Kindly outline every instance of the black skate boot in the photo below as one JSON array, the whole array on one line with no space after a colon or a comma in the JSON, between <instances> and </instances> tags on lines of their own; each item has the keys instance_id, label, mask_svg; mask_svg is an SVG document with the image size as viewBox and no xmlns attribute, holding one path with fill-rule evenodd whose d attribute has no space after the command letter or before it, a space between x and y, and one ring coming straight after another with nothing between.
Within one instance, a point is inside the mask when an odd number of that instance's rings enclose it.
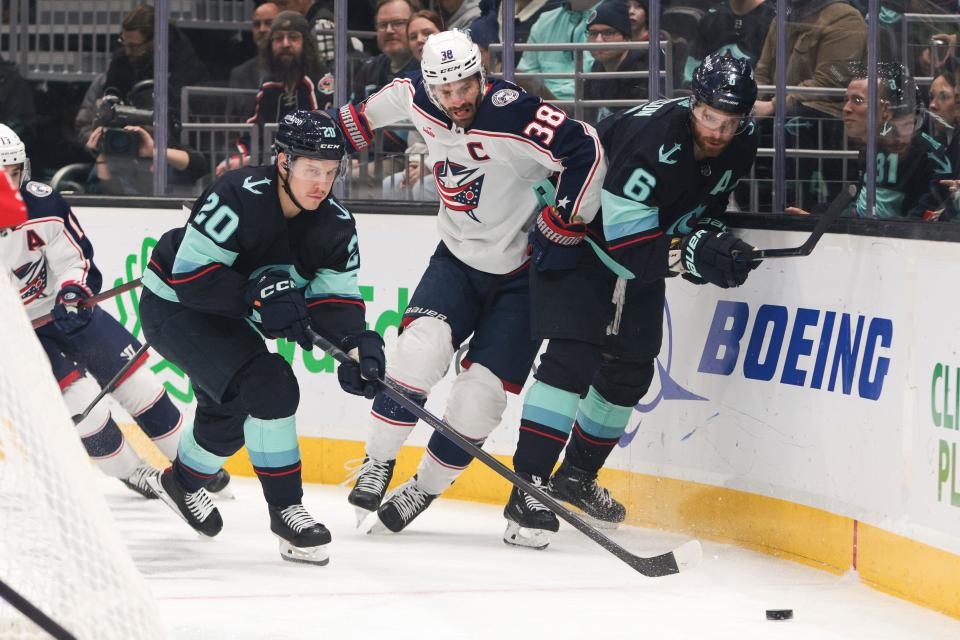
<instances>
[{"instance_id":1,"label":"black skate boot","mask_svg":"<svg viewBox=\"0 0 960 640\"><path fill-rule=\"evenodd\" d=\"M383 504L362 523L361 529L366 529L366 533L379 533L388 530L397 533L401 531L431 504L437 496L423 491L416 485L417 477L413 477L395 489Z\"/></svg>"},{"instance_id":2,"label":"black skate boot","mask_svg":"<svg viewBox=\"0 0 960 640\"><path fill-rule=\"evenodd\" d=\"M129 489L148 499L157 499L158 496L147 481L148 477L159 477L161 471L147 464L140 464L127 479L120 478L121 482Z\"/></svg>"},{"instance_id":3,"label":"black skate boot","mask_svg":"<svg viewBox=\"0 0 960 640\"><path fill-rule=\"evenodd\" d=\"M147 481L160 499L172 509L194 529L201 534L208 537L214 537L221 531L223 524L222 518L218 510L214 505L208 493L203 489L193 492L186 492L177 482L170 467L157 477L148 476Z\"/></svg>"},{"instance_id":4,"label":"black skate boot","mask_svg":"<svg viewBox=\"0 0 960 640\"><path fill-rule=\"evenodd\" d=\"M212 478L205 488L209 493L220 494L224 491L230 482L231 478L230 474L224 469L220 469ZM225 496L233 497L228 492Z\"/></svg>"},{"instance_id":5,"label":"black skate boot","mask_svg":"<svg viewBox=\"0 0 960 640\"><path fill-rule=\"evenodd\" d=\"M380 461L366 456L361 466L354 472L356 480L354 486L348 496L348 502L355 507L358 526L372 512L378 509L382 501L392 477L396 460Z\"/></svg>"},{"instance_id":6,"label":"black skate boot","mask_svg":"<svg viewBox=\"0 0 960 640\"><path fill-rule=\"evenodd\" d=\"M284 560L324 566L330 562L327 546L331 541L331 534L325 527L314 519L302 504L295 504L284 508L268 505L271 531L280 539L279 549L281 556Z\"/></svg>"},{"instance_id":7,"label":"black skate boot","mask_svg":"<svg viewBox=\"0 0 960 640\"><path fill-rule=\"evenodd\" d=\"M551 479L548 490L553 498L567 502L597 521L600 526L607 528L615 528L624 521L626 512L625 507L611 496L609 491L597 484L597 474L584 471L564 461Z\"/></svg>"},{"instance_id":8,"label":"black skate boot","mask_svg":"<svg viewBox=\"0 0 960 640\"><path fill-rule=\"evenodd\" d=\"M550 533L559 531L559 522L556 515L532 496L515 487L511 491L509 500L504 510L504 517L509 521L503 537L505 543L518 546L540 549L546 548L550 542ZM540 477L520 472L520 476L538 488L546 489Z\"/></svg>"}]
</instances>

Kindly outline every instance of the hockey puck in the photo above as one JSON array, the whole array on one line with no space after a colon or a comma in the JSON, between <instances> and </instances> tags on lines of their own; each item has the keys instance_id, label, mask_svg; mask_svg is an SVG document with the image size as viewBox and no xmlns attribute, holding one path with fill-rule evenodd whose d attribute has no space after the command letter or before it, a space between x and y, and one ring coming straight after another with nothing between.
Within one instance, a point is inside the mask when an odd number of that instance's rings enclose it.
<instances>
[{"instance_id":1,"label":"hockey puck","mask_svg":"<svg viewBox=\"0 0 960 640\"><path fill-rule=\"evenodd\" d=\"M773 609L771 610L766 610L766 620L789 620L793 618L793 609Z\"/></svg>"}]
</instances>

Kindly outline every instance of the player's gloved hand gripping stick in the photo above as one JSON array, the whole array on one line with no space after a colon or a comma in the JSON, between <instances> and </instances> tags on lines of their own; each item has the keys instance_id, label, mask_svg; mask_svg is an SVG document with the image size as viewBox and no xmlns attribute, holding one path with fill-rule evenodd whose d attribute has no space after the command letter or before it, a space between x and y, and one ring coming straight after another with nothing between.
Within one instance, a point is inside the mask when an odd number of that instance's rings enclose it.
<instances>
[{"instance_id":1,"label":"player's gloved hand gripping stick","mask_svg":"<svg viewBox=\"0 0 960 640\"><path fill-rule=\"evenodd\" d=\"M89 309L100 302L111 298L126 292L141 285L141 279L138 278L114 288L86 298L80 301L78 306L85 309ZM50 323L54 320L54 314L50 313L37 318L32 321L32 328L36 329Z\"/></svg>"},{"instance_id":2,"label":"player's gloved hand gripping stick","mask_svg":"<svg viewBox=\"0 0 960 640\"><path fill-rule=\"evenodd\" d=\"M702 548L698 541L690 540L672 551L652 557L634 555L596 529L541 490L519 476L481 448L463 437L445 422L408 398L400 386L388 378L381 378L377 382L390 397L440 433L455 443L464 451L472 455L512 484L535 498L564 520L641 574L650 577L659 577L689 570L698 564L702 556ZM309 328L307 333L316 345L342 364L356 364L349 355Z\"/></svg>"}]
</instances>

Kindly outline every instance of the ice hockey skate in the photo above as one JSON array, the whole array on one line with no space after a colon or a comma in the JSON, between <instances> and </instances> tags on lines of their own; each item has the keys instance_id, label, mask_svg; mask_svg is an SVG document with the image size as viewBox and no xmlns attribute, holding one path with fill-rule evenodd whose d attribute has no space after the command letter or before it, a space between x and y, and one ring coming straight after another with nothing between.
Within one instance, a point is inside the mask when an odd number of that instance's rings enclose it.
<instances>
[{"instance_id":1,"label":"ice hockey skate","mask_svg":"<svg viewBox=\"0 0 960 640\"><path fill-rule=\"evenodd\" d=\"M366 533L383 533L388 531L396 533L401 531L431 504L437 495L426 493L417 486L417 475L413 477L395 489L378 509L367 516L361 524L359 528Z\"/></svg>"},{"instance_id":2,"label":"ice hockey skate","mask_svg":"<svg viewBox=\"0 0 960 640\"><path fill-rule=\"evenodd\" d=\"M147 482L147 478L152 476L159 477L161 471L147 464L140 464L128 478L120 478L121 482L129 489L148 499L156 499L158 496Z\"/></svg>"},{"instance_id":3,"label":"ice hockey skate","mask_svg":"<svg viewBox=\"0 0 960 640\"><path fill-rule=\"evenodd\" d=\"M511 492L509 501L504 510L504 516L508 522L503 538L505 543L517 546L521 546L536 549L545 549L551 541L550 533L559 531L559 522L555 514L532 496L514 487ZM540 477L521 473L520 476L538 488L546 489Z\"/></svg>"},{"instance_id":4,"label":"ice hockey skate","mask_svg":"<svg viewBox=\"0 0 960 640\"><path fill-rule=\"evenodd\" d=\"M355 507L357 523L359 527L366 518L380 506L392 477L396 460L380 461L365 456L361 465L356 469L348 480L357 479L348 497L348 502Z\"/></svg>"},{"instance_id":5,"label":"ice hockey skate","mask_svg":"<svg viewBox=\"0 0 960 640\"><path fill-rule=\"evenodd\" d=\"M271 530L279 539L279 550L282 558L287 561L318 565L322 566L329 563L329 555L327 546L331 541L331 534L325 527L314 519L301 503L282 508L269 505L270 523Z\"/></svg>"},{"instance_id":6,"label":"ice hockey skate","mask_svg":"<svg viewBox=\"0 0 960 640\"><path fill-rule=\"evenodd\" d=\"M551 479L548 488L551 497L566 502L580 510L594 521L600 528L615 529L624 521L626 512L624 505L613 498L608 490L597 483L597 474L584 471L564 461Z\"/></svg>"},{"instance_id":7,"label":"ice hockey skate","mask_svg":"<svg viewBox=\"0 0 960 640\"><path fill-rule=\"evenodd\" d=\"M220 500L230 500L235 499L235 495L229 485L231 478L229 473L226 469L220 469L212 478L205 488L208 493L212 496Z\"/></svg>"},{"instance_id":8,"label":"ice hockey skate","mask_svg":"<svg viewBox=\"0 0 960 640\"><path fill-rule=\"evenodd\" d=\"M204 488L194 492L186 492L177 482L170 467L161 474L147 477L147 482L161 500L174 511L197 532L208 537L214 537L221 531L223 524L222 517Z\"/></svg>"}]
</instances>

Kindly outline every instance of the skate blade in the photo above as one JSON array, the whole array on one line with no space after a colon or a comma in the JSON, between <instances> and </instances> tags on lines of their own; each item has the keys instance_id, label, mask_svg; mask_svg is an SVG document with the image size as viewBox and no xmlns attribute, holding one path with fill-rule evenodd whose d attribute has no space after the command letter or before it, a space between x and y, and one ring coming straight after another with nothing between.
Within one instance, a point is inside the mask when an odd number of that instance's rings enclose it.
<instances>
[{"instance_id":1,"label":"skate blade","mask_svg":"<svg viewBox=\"0 0 960 640\"><path fill-rule=\"evenodd\" d=\"M375 534L391 533L382 522L380 519L377 511L371 511L358 525L358 530L364 534Z\"/></svg>"},{"instance_id":2,"label":"skate blade","mask_svg":"<svg viewBox=\"0 0 960 640\"><path fill-rule=\"evenodd\" d=\"M202 539L212 539L213 536L208 535L199 530L194 528L181 511L176 503L162 487L159 476L146 479L147 484L153 489L160 501L172 510L191 530L200 535Z\"/></svg>"},{"instance_id":3,"label":"skate blade","mask_svg":"<svg viewBox=\"0 0 960 640\"><path fill-rule=\"evenodd\" d=\"M292 562L324 566L329 563L329 558L328 545L322 545L311 547L298 547L294 546L282 538L279 538L279 550L282 558L287 561Z\"/></svg>"},{"instance_id":4,"label":"skate blade","mask_svg":"<svg viewBox=\"0 0 960 640\"><path fill-rule=\"evenodd\" d=\"M230 485L228 485L216 492L208 491L209 496L216 501L229 501L236 500L236 494L232 490Z\"/></svg>"},{"instance_id":5,"label":"skate blade","mask_svg":"<svg viewBox=\"0 0 960 640\"><path fill-rule=\"evenodd\" d=\"M550 531L522 527L518 524L509 520L503 538L505 543L510 545L529 548L537 550L545 549L549 544L551 540L550 535Z\"/></svg>"},{"instance_id":6,"label":"skate blade","mask_svg":"<svg viewBox=\"0 0 960 640\"><path fill-rule=\"evenodd\" d=\"M356 527L361 528L364 523L366 519L371 513L375 513L376 511L371 511L356 506L354 507L356 522Z\"/></svg>"}]
</instances>

